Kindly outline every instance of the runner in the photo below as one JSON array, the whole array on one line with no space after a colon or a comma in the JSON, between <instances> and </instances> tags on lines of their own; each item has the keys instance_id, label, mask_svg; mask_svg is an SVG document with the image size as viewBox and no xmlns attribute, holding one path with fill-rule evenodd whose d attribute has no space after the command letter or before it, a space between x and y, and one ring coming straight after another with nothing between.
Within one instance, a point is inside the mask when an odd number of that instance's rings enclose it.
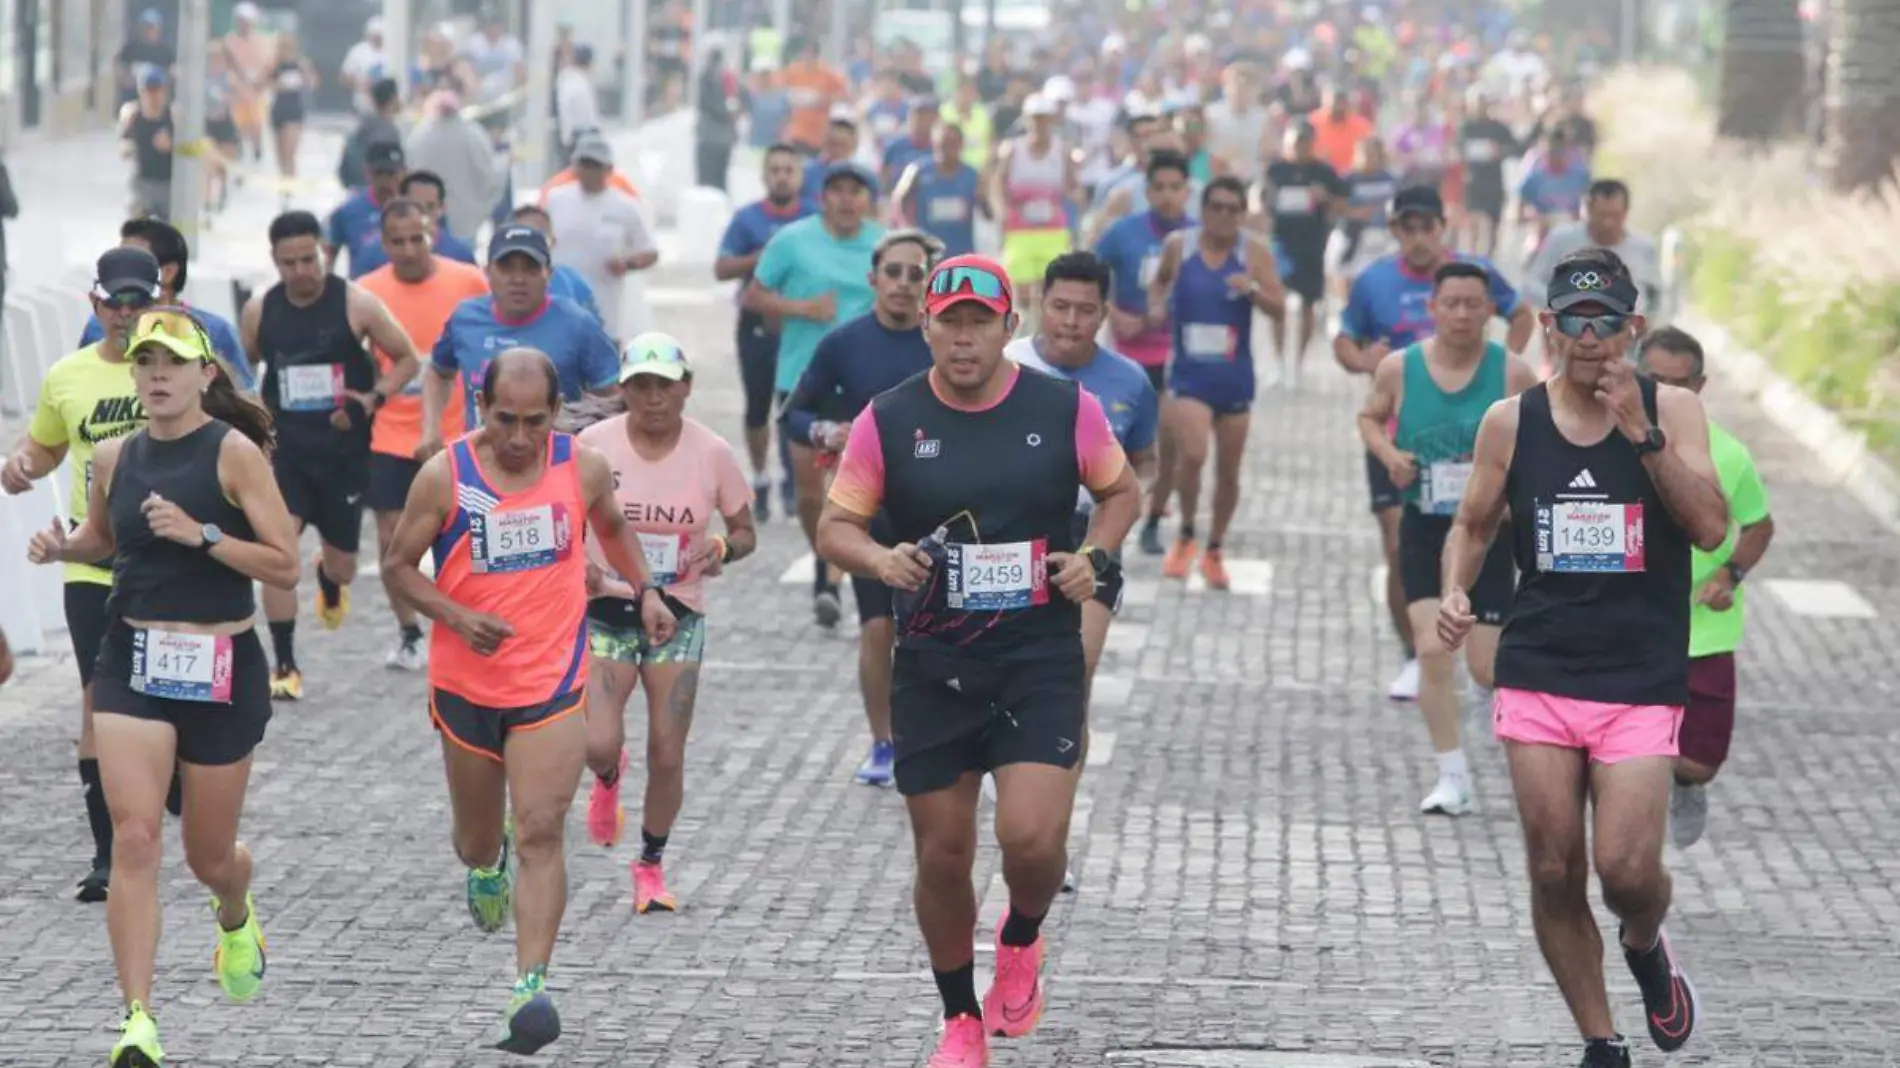
<instances>
[{"instance_id":1,"label":"runner","mask_svg":"<svg viewBox=\"0 0 1900 1068\"><path fill-rule=\"evenodd\" d=\"M975 219L979 213L987 219L994 218L977 170L964 161L964 133L956 124L941 124L936 129L935 156L909 163L897 181L892 196L901 217L912 221L941 242L947 255L970 255L975 249Z\"/></svg>"},{"instance_id":2,"label":"runner","mask_svg":"<svg viewBox=\"0 0 1900 1068\"><path fill-rule=\"evenodd\" d=\"M1507 194L1503 169L1507 161L1523 153L1511 128L1495 116L1491 99L1475 89L1471 95L1468 115L1458 135L1464 182L1465 229L1456 236L1456 247L1488 258L1495 255Z\"/></svg>"},{"instance_id":3,"label":"runner","mask_svg":"<svg viewBox=\"0 0 1900 1068\"><path fill-rule=\"evenodd\" d=\"M1522 355L1535 321L1530 307L1519 302L1515 289L1485 259L1454 254L1447 246L1444 202L1430 187L1409 187L1394 195L1388 226L1401 251L1373 263L1355 279L1333 343L1335 359L1350 373L1372 375L1387 354L1431 336L1430 305L1434 271L1453 258L1485 266L1492 277L1492 302L1497 314L1509 319L1506 347L1514 355ZM1383 464L1369 452L1365 461L1372 511L1380 529L1385 566L1388 610L1406 660L1387 690L1392 700L1414 700L1418 694L1419 670L1399 559L1399 532L1404 500Z\"/></svg>"},{"instance_id":4,"label":"runner","mask_svg":"<svg viewBox=\"0 0 1900 1068\"><path fill-rule=\"evenodd\" d=\"M1438 782L1421 804L1422 813L1458 816L1472 811L1470 768L1460 741L1462 719L1454 659L1432 630L1439 611L1443 548L1469 472L1478 426L1491 405L1536 383L1537 375L1498 343L1485 341L1484 328L1495 313L1489 272L1478 264L1453 260L1435 270L1431 306L1433 336L1386 355L1380 362L1359 421L1359 432L1368 449L1384 466L1405 501L1399 532L1399 572L1415 641L1420 673L1419 705L1439 764ZM1474 683L1490 690L1499 630L1510 603L1513 577L1509 545L1501 540L1493 544L1470 594L1478 624L1466 646L1466 663Z\"/></svg>"},{"instance_id":5,"label":"runner","mask_svg":"<svg viewBox=\"0 0 1900 1068\"><path fill-rule=\"evenodd\" d=\"M479 269L435 253L430 231L436 219L424 205L404 197L387 202L381 210L382 247L390 262L360 278L358 285L382 302L418 351L432 349L454 309L462 302L488 293L486 275ZM420 464L423 423L422 381L414 378L376 412L371 431L366 502L375 517L379 553L386 553ZM427 660L423 632L414 609L397 596L386 573L381 577L400 631L398 641L386 658L385 666L404 671L419 671ZM443 412L441 433L452 440L464 431L462 408L450 404ZM398 360L379 346L374 350L382 374L389 376Z\"/></svg>"},{"instance_id":6,"label":"runner","mask_svg":"<svg viewBox=\"0 0 1900 1068\"><path fill-rule=\"evenodd\" d=\"M129 219L120 228L121 246L129 248L143 249L157 259L160 267L160 291L156 304L185 306L181 295L187 283L190 254L189 245L177 228L161 219ZM255 390L254 377L234 326L221 315L194 307L189 312L211 339L220 365L243 391ZM101 341L105 335L99 317L93 313L82 328L78 344L82 349Z\"/></svg>"},{"instance_id":7,"label":"runner","mask_svg":"<svg viewBox=\"0 0 1900 1068\"><path fill-rule=\"evenodd\" d=\"M1540 285L1558 261L1586 248L1605 248L1617 253L1630 268L1639 286L1644 307L1652 314L1658 313L1663 297L1660 261L1655 239L1627 228L1631 192L1625 183L1611 178L1592 182L1585 200L1585 219L1553 228L1527 267L1523 294L1528 301L1540 305L1545 297Z\"/></svg>"},{"instance_id":8,"label":"runner","mask_svg":"<svg viewBox=\"0 0 1900 1068\"><path fill-rule=\"evenodd\" d=\"M876 179L867 169L853 162L834 162L827 167L819 214L785 226L773 235L760 255L740 306L782 324L774 386L782 406L812 359L821 338L834 327L869 312L876 299L870 282L873 253L886 231L871 219ZM813 449L793 438L781 422L780 446L791 458L798 518L808 541L815 546L816 524L824 501L824 480ZM823 627L834 627L843 613L835 582L824 559L814 552L813 618ZM843 410L827 415L848 416Z\"/></svg>"},{"instance_id":9,"label":"runner","mask_svg":"<svg viewBox=\"0 0 1900 1068\"><path fill-rule=\"evenodd\" d=\"M588 674L586 651L587 556L578 549L583 525L592 526L609 566L642 591L640 625L661 646L675 639L675 621L650 579L639 539L619 511L610 466L597 452L552 429L564 392L554 361L534 349L508 348L481 371L479 428L423 464L383 565L399 595L434 622L429 659L431 718L441 735L457 856L466 867L466 904L478 930L493 934L515 915L517 973L497 1049L530 1055L558 1038L562 1027L547 985L547 971L566 905L564 825L586 761L587 733L582 711ZM418 570L422 555L434 550L435 581Z\"/></svg>"},{"instance_id":10,"label":"runner","mask_svg":"<svg viewBox=\"0 0 1900 1068\"><path fill-rule=\"evenodd\" d=\"M446 183L437 173L427 170L413 170L404 176L399 187L399 195L418 204L427 215L432 247L435 254L450 260L472 265L478 264L472 247L448 230L446 223L445 204L447 193Z\"/></svg>"},{"instance_id":11,"label":"runner","mask_svg":"<svg viewBox=\"0 0 1900 1068\"><path fill-rule=\"evenodd\" d=\"M1671 838L1680 849L1700 841L1707 824L1707 787L1726 760L1734 726L1736 690L1735 655L1744 633L1743 581L1765 555L1776 529L1761 480L1749 449L1713 420L1709 421L1711 459L1738 532L1712 553L1696 549L1692 556L1688 699L1685 705L1670 810ZM1659 382L1700 393L1705 383L1703 347L1692 335L1671 326L1649 332L1638 349L1638 368Z\"/></svg>"},{"instance_id":12,"label":"runner","mask_svg":"<svg viewBox=\"0 0 1900 1068\"><path fill-rule=\"evenodd\" d=\"M1038 291L1048 264L1072 247L1071 229L1067 219L1068 205L1078 201L1079 189L1075 165L1056 135L1057 109L1054 102L1039 94L1030 96L1022 109L1028 132L997 147L989 202L1003 207L1002 260L1016 288L1023 291L1022 309L1033 318L1039 305Z\"/></svg>"},{"instance_id":13,"label":"runner","mask_svg":"<svg viewBox=\"0 0 1900 1068\"><path fill-rule=\"evenodd\" d=\"M547 295L554 298L563 298L574 302L598 322L601 318L592 286L580 273L568 265L556 263L551 266ZM540 233L547 242L551 254L554 244L551 221L545 209L537 204L525 204L515 208L511 215L511 222L529 227Z\"/></svg>"},{"instance_id":14,"label":"runner","mask_svg":"<svg viewBox=\"0 0 1900 1068\"><path fill-rule=\"evenodd\" d=\"M218 930L213 969L226 996L240 1003L255 997L266 969L265 941L251 901L254 860L237 835L255 750L271 717L268 661L255 632L254 582L293 590L300 575L295 531L265 458L272 441L272 419L254 401L243 398L219 371L207 335L181 310L143 314L127 342L139 401L151 420L145 429L97 448L85 522L70 535L58 522L33 537L28 553L35 564L114 560L114 580L96 671L96 731L101 780L112 802L114 883L106 925L126 1007L120 1037L110 1056L113 1068L159 1068L165 1058L150 1009L159 938L162 805L175 768L184 770L182 839L187 866L212 896Z\"/></svg>"},{"instance_id":15,"label":"runner","mask_svg":"<svg viewBox=\"0 0 1900 1068\"><path fill-rule=\"evenodd\" d=\"M858 123L847 113L840 113L832 116L825 130L823 148L816 156L804 158L800 192L800 200L814 204L821 204L828 179L835 164L855 163L861 138Z\"/></svg>"},{"instance_id":16,"label":"runner","mask_svg":"<svg viewBox=\"0 0 1900 1068\"><path fill-rule=\"evenodd\" d=\"M322 542L315 564L317 617L327 630L340 628L350 608L348 588L356 574L365 494L369 483L371 417L417 375L417 356L410 339L380 300L366 290L327 271L321 245L323 230L313 214L294 210L276 217L269 230L272 257L280 282L247 301L239 323L247 355L261 371L260 393L276 424L277 446L271 458L279 488L301 534L306 525L315 526ZM273 644L272 697L301 701L304 686L293 646L298 607L295 588L265 588L262 600ZM364 343L375 344L395 360L387 373L381 373Z\"/></svg>"},{"instance_id":17,"label":"runner","mask_svg":"<svg viewBox=\"0 0 1900 1068\"><path fill-rule=\"evenodd\" d=\"M931 161L935 154L941 103L934 95L913 96L907 103L908 134L883 142L880 157L879 175L882 189L888 192L895 190L899 178L915 163Z\"/></svg>"},{"instance_id":18,"label":"runner","mask_svg":"<svg viewBox=\"0 0 1900 1068\"><path fill-rule=\"evenodd\" d=\"M1561 126L1546 133L1544 149L1529 160L1518 193L1521 223L1525 226L1525 257L1527 262L1533 259L1550 233L1558 227L1577 220L1592 182L1587 159L1569 143L1568 136Z\"/></svg>"},{"instance_id":19,"label":"runner","mask_svg":"<svg viewBox=\"0 0 1900 1068\"><path fill-rule=\"evenodd\" d=\"M134 382L127 353L132 327L161 294L161 268L151 253L133 246L109 250L98 259L90 300L105 336L54 362L46 372L27 433L0 471L0 488L14 497L29 491L33 483L51 475L68 456L66 515L75 530L88 518L96 446L141 430L147 419ZM78 771L95 852L89 871L78 883L76 899L90 904L107 900L112 869L113 822L101 784L95 736L93 676L107 625L106 605L112 587L111 559L104 554L89 561L75 561L64 566L64 615L81 684L81 727L77 749ZM174 796L171 811L180 810Z\"/></svg>"},{"instance_id":20,"label":"runner","mask_svg":"<svg viewBox=\"0 0 1900 1068\"><path fill-rule=\"evenodd\" d=\"M703 581L755 551L757 538L746 480L727 443L716 432L682 414L693 388L693 374L679 343L668 335L648 332L629 342L619 376L627 411L583 430L578 440L607 458L618 508L636 534L651 575L678 626L669 641L652 640L643 628L640 609L645 594L610 572L597 542L588 546L590 570L605 573L587 609L593 675L587 691L587 761L594 775L586 819L594 843L609 848L618 841L624 819L619 790L629 761L625 748L625 707L637 687L645 690L648 716L646 782L641 821L642 853L630 866L636 914L677 910L679 904L664 884L662 857L683 801L685 752L698 689L707 628ZM724 535L709 532L716 513L724 524Z\"/></svg>"},{"instance_id":21,"label":"runner","mask_svg":"<svg viewBox=\"0 0 1900 1068\"><path fill-rule=\"evenodd\" d=\"M1157 397L1164 392L1172 338L1168 325L1149 322L1148 288L1152 284L1166 238L1172 233L1192 224L1187 211L1191 185L1186 157L1165 149L1149 156L1145 211L1116 221L1101 237L1094 251L1112 271L1113 297L1106 312L1111 332L1122 353L1142 367ZM1175 459L1165 407L1157 434L1158 462L1147 512L1139 532L1142 552L1160 556L1165 550L1161 542L1160 525L1173 490Z\"/></svg>"},{"instance_id":22,"label":"runner","mask_svg":"<svg viewBox=\"0 0 1900 1068\"><path fill-rule=\"evenodd\" d=\"M600 321L611 338L622 338L629 325L624 316L627 275L651 269L660 258L636 196L611 186L613 151L604 138L597 135L584 135L571 153L576 181L549 190L540 202L551 224L550 248L558 261L570 266L587 281L596 298Z\"/></svg>"},{"instance_id":23,"label":"runner","mask_svg":"<svg viewBox=\"0 0 1900 1068\"><path fill-rule=\"evenodd\" d=\"M1272 249L1265 240L1241 225L1247 206L1246 188L1237 179L1223 176L1210 182L1201 196L1202 225L1167 237L1148 294L1148 322L1153 325L1171 324L1173 357L1170 363L1168 413L1176 464L1172 486L1179 499L1181 519L1175 542L1162 563L1163 577L1185 579L1199 553L1202 576L1211 590L1229 589L1222 545L1239 503L1239 477L1256 389L1251 330L1255 310L1271 318L1284 313L1286 295ZM1210 435L1215 440L1215 484L1208 540L1204 554L1197 547L1195 521Z\"/></svg>"},{"instance_id":24,"label":"runner","mask_svg":"<svg viewBox=\"0 0 1900 1068\"><path fill-rule=\"evenodd\" d=\"M886 235L873 251L872 283L876 299L871 313L846 323L821 339L811 363L784 404L782 419L789 440L805 442L829 458L843 452L852 424L831 419L829 414L859 412L880 394L931 368L931 355L921 327L923 283L943 249L934 238L918 230L899 230ZM891 729L892 657L896 640L892 589L873 577L854 574L850 577L859 617L859 682L871 736L870 752L855 772L855 782L871 786L892 786L894 750ZM897 542L886 515L874 515L871 530L883 545Z\"/></svg>"},{"instance_id":25,"label":"runner","mask_svg":"<svg viewBox=\"0 0 1900 1068\"><path fill-rule=\"evenodd\" d=\"M1625 356L1643 324L1631 275L1614 253L1591 249L1559 263L1550 281L1550 310L1541 317L1560 369L1549 381L1493 406L1478 431L1472 474L1445 549L1439 637L1455 651L1476 625L1469 593L1507 506L1513 517L1511 544L1520 579L1497 649L1494 727L1505 748L1525 835L1537 940L1585 1041L1584 1068L1627 1068L1630 1052L1614 1025L1602 974L1601 945L1587 892L1592 854L1606 905L1621 921L1619 944L1642 993L1652 1042L1667 1053L1688 1042L1700 1014L1696 993L1661 928L1671 897L1671 879L1662 862L1662 838L1689 675L1691 545L1714 551L1727 536L1728 510L1709 456L1707 420L1696 394L1635 375ZM1595 826L1586 828L1586 797L1594 802Z\"/></svg>"},{"instance_id":26,"label":"runner","mask_svg":"<svg viewBox=\"0 0 1900 1068\"><path fill-rule=\"evenodd\" d=\"M384 141L367 145L364 156L367 186L350 194L333 212L329 219L324 248L325 260L333 271L341 265L341 254L347 253L349 261L349 278L357 279L388 262L381 244L380 213L384 204L401 194L407 167L403 148L399 143Z\"/></svg>"},{"instance_id":27,"label":"runner","mask_svg":"<svg viewBox=\"0 0 1900 1068\"><path fill-rule=\"evenodd\" d=\"M1286 157L1269 163L1259 191L1259 205L1271 217L1272 237L1290 260L1285 288L1300 296L1300 315L1296 334L1298 341L1289 360L1285 348L1285 310L1269 314L1283 381L1297 387L1301 367L1318 325L1318 309L1326 297L1325 251L1334 219L1341 215L1349 190L1337 170L1317 154L1314 127L1304 121L1293 126L1286 135Z\"/></svg>"},{"instance_id":28,"label":"runner","mask_svg":"<svg viewBox=\"0 0 1900 1068\"><path fill-rule=\"evenodd\" d=\"M723 236L714 265L714 277L721 282L736 281L742 299L765 246L781 228L812 213L815 206L800 199L801 163L796 150L790 144L776 143L766 150L763 167L764 198L735 211ZM770 429L779 343L779 323L741 304L735 337L744 394L744 427L746 448L751 467L755 515L760 522L770 518ZM783 476L780 495L785 513L794 514L793 479L789 450L781 449Z\"/></svg>"},{"instance_id":29,"label":"runner","mask_svg":"<svg viewBox=\"0 0 1900 1068\"><path fill-rule=\"evenodd\" d=\"M1343 298L1349 295L1352 282L1367 265L1391 253L1395 246L1388 225L1387 215L1392 199L1401 186L1390 166L1384 142L1376 136L1362 141L1353 171L1342 177L1348 191L1340 223L1329 239L1327 258L1334 277L1335 296Z\"/></svg>"},{"instance_id":30,"label":"runner","mask_svg":"<svg viewBox=\"0 0 1900 1068\"><path fill-rule=\"evenodd\" d=\"M915 903L947 1021L930 1068L980 1068L988 1063L987 1032L1017 1038L1031 1032L1043 1011L1041 924L1062 883L1086 702L1079 605L1093 597L1104 556L1117 550L1139 511L1137 483L1095 397L1069 383L1018 369L1001 352L1018 325L1010 282L1000 265L979 257L961 257L940 263L927 282L925 330L935 366L880 396L856 421L821 524L820 551L853 573L874 577L903 592L893 695L897 784L907 801L918 856ZM985 771L997 780L996 828L1011 905L997 932L994 984L979 1005L975 992L972 935L978 916L971 876L976 847L976 807ZM1098 503L1088 538L1078 545L1071 526L1077 494L1086 485ZM899 542L882 547L868 529L882 508Z\"/></svg>"}]
</instances>

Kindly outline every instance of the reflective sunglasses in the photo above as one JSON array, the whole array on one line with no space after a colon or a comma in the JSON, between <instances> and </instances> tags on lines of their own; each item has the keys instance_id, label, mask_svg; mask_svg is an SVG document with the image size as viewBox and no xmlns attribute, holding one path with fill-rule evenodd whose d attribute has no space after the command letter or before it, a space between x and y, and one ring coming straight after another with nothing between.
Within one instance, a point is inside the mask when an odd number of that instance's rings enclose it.
<instances>
[{"instance_id":1,"label":"reflective sunglasses","mask_svg":"<svg viewBox=\"0 0 1900 1068\"><path fill-rule=\"evenodd\" d=\"M971 295L981 299L1007 302L1011 300L1007 283L994 273L984 268L969 266L956 266L946 269L939 269L930 280L929 291L931 296Z\"/></svg>"},{"instance_id":2,"label":"reflective sunglasses","mask_svg":"<svg viewBox=\"0 0 1900 1068\"><path fill-rule=\"evenodd\" d=\"M136 321L131 334L129 348L136 350L147 341L161 337L184 343L195 351L198 362L212 362L215 358L215 348L208 334L187 309L176 306L154 307L143 313ZM173 355L183 359L183 355L165 346Z\"/></svg>"},{"instance_id":3,"label":"reflective sunglasses","mask_svg":"<svg viewBox=\"0 0 1900 1068\"><path fill-rule=\"evenodd\" d=\"M903 279L913 283L918 283L923 281L927 273L923 266L911 264L886 263L881 266L881 273L886 279L895 280Z\"/></svg>"},{"instance_id":4,"label":"reflective sunglasses","mask_svg":"<svg viewBox=\"0 0 1900 1068\"><path fill-rule=\"evenodd\" d=\"M110 309L117 311L145 309L154 305L157 299L155 294L135 289L128 289L110 293L103 292L95 286L91 295L96 300Z\"/></svg>"},{"instance_id":5,"label":"reflective sunglasses","mask_svg":"<svg viewBox=\"0 0 1900 1068\"><path fill-rule=\"evenodd\" d=\"M1629 322L1630 316L1617 313L1608 313L1597 315L1559 314L1555 316L1555 328L1567 338L1580 339L1588 329L1599 339L1607 339L1623 331Z\"/></svg>"}]
</instances>

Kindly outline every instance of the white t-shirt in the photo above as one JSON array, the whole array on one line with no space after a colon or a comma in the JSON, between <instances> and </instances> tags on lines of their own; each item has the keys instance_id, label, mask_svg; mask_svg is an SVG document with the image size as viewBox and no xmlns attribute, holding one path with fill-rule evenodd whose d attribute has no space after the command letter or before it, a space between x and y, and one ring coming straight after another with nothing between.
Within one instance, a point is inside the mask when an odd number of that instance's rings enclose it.
<instances>
[{"instance_id":1,"label":"white t-shirt","mask_svg":"<svg viewBox=\"0 0 1900 1068\"><path fill-rule=\"evenodd\" d=\"M598 129L602 125L596 89L587 72L577 67L566 67L559 72L556 79L556 111L561 139L564 144L571 144L577 131L588 129Z\"/></svg>"},{"instance_id":2,"label":"white t-shirt","mask_svg":"<svg viewBox=\"0 0 1900 1068\"><path fill-rule=\"evenodd\" d=\"M1085 101L1072 102L1067 109L1068 121L1074 129L1076 143L1086 155L1080 171L1080 181L1092 186L1107 176L1111 169L1110 150L1115 118L1119 109L1112 99L1097 96Z\"/></svg>"},{"instance_id":3,"label":"white t-shirt","mask_svg":"<svg viewBox=\"0 0 1900 1068\"><path fill-rule=\"evenodd\" d=\"M1262 172L1263 143L1268 127L1269 115L1266 107L1256 103L1242 112L1236 112L1231 103L1224 99L1210 104L1205 110L1208 137L1207 146L1212 156L1226 159L1235 168L1234 175L1249 183L1257 180Z\"/></svg>"},{"instance_id":4,"label":"white t-shirt","mask_svg":"<svg viewBox=\"0 0 1900 1068\"><path fill-rule=\"evenodd\" d=\"M553 255L556 263L570 267L584 277L593 289L606 333L620 340L626 276L616 276L606 268L611 259L652 251L656 245L636 199L610 185L598 193L588 193L577 181L555 187L547 193L545 205L550 218L554 242Z\"/></svg>"},{"instance_id":5,"label":"white t-shirt","mask_svg":"<svg viewBox=\"0 0 1900 1068\"><path fill-rule=\"evenodd\" d=\"M386 76L386 57L383 49L366 41L358 41L347 52L340 66L340 71L345 77L358 81L360 87L353 92L353 102L359 112L366 114L373 110L373 103L369 90L374 81Z\"/></svg>"}]
</instances>

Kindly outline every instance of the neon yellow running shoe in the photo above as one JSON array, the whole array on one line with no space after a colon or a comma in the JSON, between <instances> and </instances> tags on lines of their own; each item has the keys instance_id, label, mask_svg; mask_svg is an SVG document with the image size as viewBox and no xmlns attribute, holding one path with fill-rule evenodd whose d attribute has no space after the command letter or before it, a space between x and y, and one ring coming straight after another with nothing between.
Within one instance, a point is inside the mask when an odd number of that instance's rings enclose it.
<instances>
[{"instance_id":1,"label":"neon yellow running shoe","mask_svg":"<svg viewBox=\"0 0 1900 1068\"><path fill-rule=\"evenodd\" d=\"M257 919L251 897L248 893L246 899L247 914L244 922L237 930L224 930L220 925L218 946L214 953L214 965L220 985L229 998L238 1003L247 1002L255 996L266 971L266 942ZM213 897L212 904L214 916L221 910L221 904Z\"/></svg>"},{"instance_id":2,"label":"neon yellow running shoe","mask_svg":"<svg viewBox=\"0 0 1900 1068\"><path fill-rule=\"evenodd\" d=\"M164 1054L159 1043L157 1025L141 1003L135 1002L128 1007L122 1026L121 1036L111 1053L109 1061L110 1068L163 1068Z\"/></svg>"},{"instance_id":3,"label":"neon yellow running shoe","mask_svg":"<svg viewBox=\"0 0 1900 1068\"><path fill-rule=\"evenodd\" d=\"M485 933L496 933L504 927L512 911L512 875L509 862L511 849L512 827L506 827L498 860L494 869L470 868L466 877L466 898L468 910L478 929Z\"/></svg>"},{"instance_id":4,"label":"neon yellow running shoe","mask_svg":"<svg viewBox=\"0 0 1900 1068\"><path fill-rule=\"evenodd\" d=\"M496 1048L518 1055L532 1055L559 1038L561 1031L560 1019L551 997L545 989L545 968L538 967L516 980L505 1016L502 1032L496 1043Z\"/></svg>"}]
</instances>

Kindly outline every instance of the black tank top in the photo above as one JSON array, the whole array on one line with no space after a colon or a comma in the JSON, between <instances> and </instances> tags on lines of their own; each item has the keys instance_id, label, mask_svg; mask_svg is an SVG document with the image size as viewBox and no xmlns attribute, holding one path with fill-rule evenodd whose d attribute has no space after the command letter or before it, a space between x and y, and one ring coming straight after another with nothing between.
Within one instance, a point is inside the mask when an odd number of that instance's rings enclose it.
<instances>
[{"instance_id":1,"label":"black tank top","mask_svg":"<svg viewBox=\"0 0 1900 1068\"><path fill-rule=\"evenodd\" d=\"M348 282L335 275L327 276L321 296L308 307L292 304L280 283L265 294L258 325L258 344L265 369L259 392L276 420L281 444L296 448L343 448L367 454L371 430L365 413L353 406L348 409L355 420L350 431L337 431L330 423L330 414L343 404L343 390L363 392L374 388L378 370L364 345L351 328L347 308Z\"/></svg>"},{"instance_id":2,"label":"black tank top","mask_svg":"<svg viewBox=\"0 0 1900 1068\"><path fill-rule=\"evenodd\" d=\"M129 127L129 137L133 144L137 177L143 181L168 182L172 179L173 157L171 151L160 151L154 142L160 133L172 134L173 122L168 108L164 116L155 119L147 117L142 111L135 111Z\"/></svg>"},{"instance_id":3,"label":"black tank top","mask_svg":"<svg viewBox=\"0 0 1900 1068\"><path fill-rule=\"evenodd\" d=\"M1582 447L1565 439L1554 424L1547 387L1542 383L1521 395L1515 450L1505 483L1519 580L1515 599L1505 622L1496 659L1497 685L1604 703L1682 705L1687 700L1691 548L1690 539L1671 514L1630 442L1615 428L1599 443ZM1653 424L1656 418L1656 385L1639 377L1643 404Z\"/></svg>"},{"instance_id":4,"label":"black tank top","mask_svg":"<svg viewBox=\"0 0 1900 1068\"><path fill-rule=\"evenodd\" d=\"M241 509L227 499L218 477L218 459L223 440L234 428L215 419L174 441L155 440L144 429L125 440L108 489L108 513L117 548L108 614L112 617L183 623L218 623L249 619L255 612L254 585L250 578L214 559L205 549L187 547L153 534L141 506L153 492L172 502L198 523L216 525L228 537L253 541L256 534Z\"/></svg>"},{"instance_id":5,"label":"black tank top","mask_svg":"<svg viewBox=\"0 0 1900 1068\"><path fill-rule=\"evenodd\" d=\"M1079 642L1080 610L1049 583L1044 562L1048 553L1073 551L1077 547L1072 524L1080 482L1075 440L1080 392L1074 382L1022 371L1009 393L997 406L975 413L952 408L937 397L924 371L875 398L871 408L880 435L885 477L883 505L896 541L919 543L945 527L946 543L931 576L899 629L903 648L973 653L994 659L1028 659L1048 654L1053 643Z\"/></svg>"}]
</instances>

